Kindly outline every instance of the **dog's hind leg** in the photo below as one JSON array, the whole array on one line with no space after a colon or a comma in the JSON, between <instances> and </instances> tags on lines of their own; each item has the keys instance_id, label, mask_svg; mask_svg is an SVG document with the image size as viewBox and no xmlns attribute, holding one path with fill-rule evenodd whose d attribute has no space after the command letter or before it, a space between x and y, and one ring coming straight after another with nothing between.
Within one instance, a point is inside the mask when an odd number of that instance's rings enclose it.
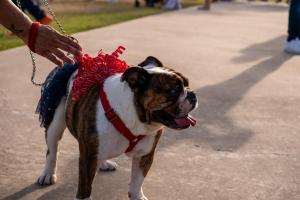
<instances>
[{"instance_id":1,"label":"dog's hind leg","mask_svg":"<svg viewBox=\"0 0 300 200\"><path fill-rule=\"evenodd\" d=\"M57 178L56 175L56 165L58 154L58 143L61 138L66 127L65 116L65 109L66 97L63 97L60 103L56 109L55 112L53 119L49 126L46 130L46 142L48 149L47 148L46 162L44 168L44 169L41 175L38 179L38 183L41 185L50 185L55 183Z\"/></svg>"},{"instance_id":2,"label":"dog's hind leg","mask_svg":"<svg viewBox=\"0 0 300 200\"><path fill-rule=\"evenodd\" d=\"M77 118L76 132L77 138L79 145L79 154L80 152L79 161L79 178L76 199L85 200L90 198L92 190L92 185L97 169L98 158L99 144L98 134L96 126L96 116L97 110L95 109L98 101L99 101L99 93L100 89L97 84L90 89L88 93L81 98L77 105L77 110L75 116L77 115L78 119Z\"/></svg>"},{"instance_id":3,"label":"dog's hind leg","mask_svg":"<svg viewBox=\"0 0 300 200\"><path fill-rule=\"evenodd\" d=\"M77 194L75 200L82 200L91 199L92 184L97 170L97 160L98 162L97 153L98 155L97 149L98 151L97 143L93 142L89 142L87 143L81 140L79 140L79 149L80 153L79 164L79 178Z\"/></svg>"}]
</instances>

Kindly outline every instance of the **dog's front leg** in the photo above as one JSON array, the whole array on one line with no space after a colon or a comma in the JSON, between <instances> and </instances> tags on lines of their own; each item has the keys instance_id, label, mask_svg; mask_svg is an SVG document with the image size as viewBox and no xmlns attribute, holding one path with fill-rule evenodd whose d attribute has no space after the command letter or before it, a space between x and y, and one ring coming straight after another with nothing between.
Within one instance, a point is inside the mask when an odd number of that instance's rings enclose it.
<instances>
[{"instance_id":1,"label":"dog's front leg","mask_svg":"<svg viewBox=\"0 0 300 200\"><path fill-rule=\"evenodd\" d=\"M143 168L141 168L140 164L142 160L141 156L140 158L133 158L132 163L131 181L129 190L128 195L130 199L131 200L148 200L143 193L142 186L144 179L146 175ZM151 164L151 163L148 164L150 165L148 168L150 169Z\"/></svg>"},{"instance_id":2,"label":"dog's front leg","mask_svg":"<svg viewBox=\"0 0 300 200\"><path fill-rule=\"evenodd\" d=\"M132 170L130 188L128 194L130 200L148 200L143 193L142 186L144 180L152 165L156 147L160 137L162 133L162 130L159 130L155 138L151 152L144 156L140 157L134 157L132 160Z\"/></svg>"}]
</instances>

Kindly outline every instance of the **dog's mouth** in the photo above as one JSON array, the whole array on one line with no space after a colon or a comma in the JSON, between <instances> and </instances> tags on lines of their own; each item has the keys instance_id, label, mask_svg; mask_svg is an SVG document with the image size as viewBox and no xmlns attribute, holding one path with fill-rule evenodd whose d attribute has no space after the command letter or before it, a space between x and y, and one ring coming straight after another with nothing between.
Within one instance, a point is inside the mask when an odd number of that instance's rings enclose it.
<instances>
[{"instance_id":1,"label":"dog's mouth","mask_svg":"<svg viewBox=\"0 0 300 200\"><path fill-rule=\"evenodd\" d=\"M171 115L166 112L162 111L154 111L152 116L154 120L161 123L170 128L179 130L188 128L191 126L195 126L196 124L196 120L189 114L185 115L187 116L179 117L175 117Z\"/></svg>"},{"instance_id":2,"label":"dog's mouth","mask_svg":"<svg viewBox=\"0 0 300 200\"><path fill-rule=\"evenodd\" d=\"M194 126L196 125L196 121L190 114L184 117L176 118L173 120L175 121L177 125L182 126Z\"/></svg>"}]
</instances>

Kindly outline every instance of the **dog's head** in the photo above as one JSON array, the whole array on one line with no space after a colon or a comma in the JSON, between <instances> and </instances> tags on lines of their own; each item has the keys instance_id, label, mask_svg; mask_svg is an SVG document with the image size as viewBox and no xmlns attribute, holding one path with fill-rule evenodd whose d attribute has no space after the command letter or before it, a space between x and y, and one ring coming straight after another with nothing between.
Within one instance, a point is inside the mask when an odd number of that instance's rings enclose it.
<instances>
[{"instance_id":1,"label":"dog's head","mask_svg":"<svg viewBox=\"0 0 300 200\"><path fill-rule=\"evenodd\" d=\"M164 67L162 63L157 59L153 57L149 57L137 66L128 68L122 75L122 81L126 81L134 93L135 104L138 115L141 121L151 124L152 123L160 123L172 129L185 129L195 124L195 120L188 114L197 106L197 99L195 93L189 89L189 84L188 79L181 74L169 68Z\"/></svg>"}]
</instances>

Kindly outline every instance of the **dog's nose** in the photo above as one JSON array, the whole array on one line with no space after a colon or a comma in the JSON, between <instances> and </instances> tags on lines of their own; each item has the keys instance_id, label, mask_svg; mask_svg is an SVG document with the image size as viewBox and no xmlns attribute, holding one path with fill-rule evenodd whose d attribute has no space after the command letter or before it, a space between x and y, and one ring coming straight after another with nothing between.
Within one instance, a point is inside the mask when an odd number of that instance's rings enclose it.
<instances>
[{"instance_id":1,"label":"dog's nose","mask_svg":"<svg viewBox=\"0 0 300 200\"><path fill-rule=\"evenodd\" d=\"M195 105L197 102L197 98L194 92L188 92L187 97L192 105Z\"/></svg>"}]
</instances>

